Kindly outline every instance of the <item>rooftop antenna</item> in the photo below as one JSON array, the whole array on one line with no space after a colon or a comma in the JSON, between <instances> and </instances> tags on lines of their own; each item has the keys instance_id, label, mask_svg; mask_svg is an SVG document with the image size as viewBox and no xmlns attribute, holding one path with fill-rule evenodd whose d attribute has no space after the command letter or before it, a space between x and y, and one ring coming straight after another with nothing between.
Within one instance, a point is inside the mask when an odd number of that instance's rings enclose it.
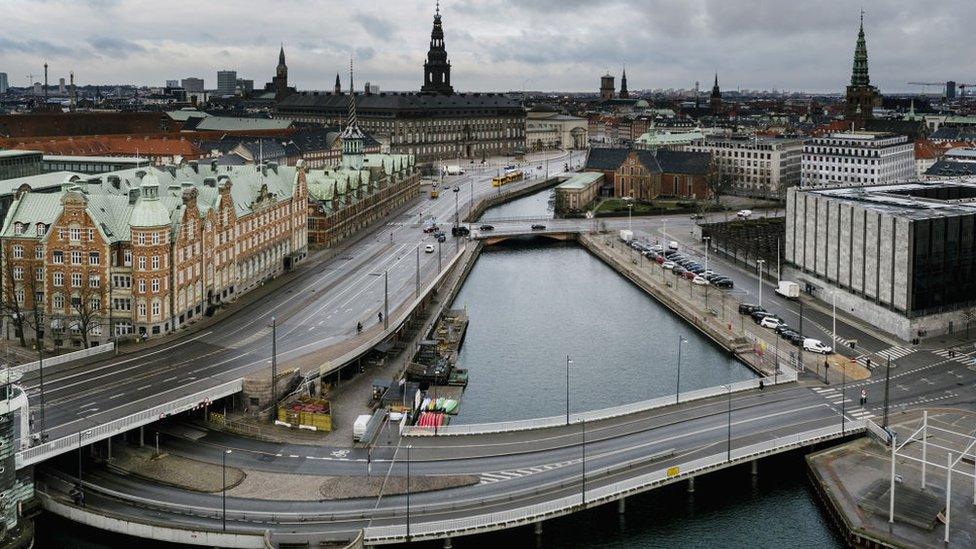
<instances>
[{"instance_id":1,"label":"rooftop antenna","mask_svg":"<svg viewBox=\"0 0 976 549\"><path fill-rule=\"evenodd\" d=\"M48 96L48 65L45 61L44 66L44 87L43 94L46 103Z\"/></svg>"}]
</instances>

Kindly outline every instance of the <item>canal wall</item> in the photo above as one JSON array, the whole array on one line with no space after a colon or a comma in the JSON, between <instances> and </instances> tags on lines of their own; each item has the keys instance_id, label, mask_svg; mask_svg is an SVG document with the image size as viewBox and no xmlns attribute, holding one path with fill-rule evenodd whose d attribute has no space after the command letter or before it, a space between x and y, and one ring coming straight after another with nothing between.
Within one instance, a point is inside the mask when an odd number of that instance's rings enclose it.
<instances>
[{"instance_id":1,"label":"canal wall","mask_svg":"<svg viewBox=\"0 0 976 549\"><path fill-rule=\"evenodd\" d=\"M498 193L486 197L479 202L468 214L463 220L464 223L472 223L477 222L486 211L491 208L556 185L564 181L566 177L551 177L526 185L510 185L504 188L500 188Z\"/></svg>"},{"instance_id":2,"label":"canal wall","mask_svg":"<svg viewBox=\"0 0 976 549\"><path fill-rule=\"evenodd\" d=\"M611 267L724 349L729 352L761 376L773 375L775 370L772 364L767 364L755 351L755 344L750 338L734 329L734 320L723 320L716 309L704 308L696 303L693 294L688 298L684 298L685 293L677 290L680 277L673 276L661 269L660 277L651 276L653 271L640 268L622 242L614 242L615 238L608 234L580 234L577 240L585 249ZM726 306L723 302L721 314L724 316Z\"/></svg>"}]
</instances>

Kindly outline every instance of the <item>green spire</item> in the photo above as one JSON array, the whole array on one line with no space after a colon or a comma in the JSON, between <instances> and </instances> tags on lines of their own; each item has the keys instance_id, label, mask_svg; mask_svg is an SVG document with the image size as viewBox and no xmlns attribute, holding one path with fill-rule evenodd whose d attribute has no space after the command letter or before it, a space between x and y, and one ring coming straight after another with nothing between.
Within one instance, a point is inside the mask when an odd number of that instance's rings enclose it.
<instances>
[{"instance_id":1,"label":"green spire","mask_svg":"<svg viewBox=\"0 0 976 549\"><path fill-rule=\"evenodd\" d=\"M864 31L863 22L864 12L862 9L860 28L855 51L851 83L852 86L869 86L870 82L868 66L868 58Z\"/></svg>"}]
</instances>

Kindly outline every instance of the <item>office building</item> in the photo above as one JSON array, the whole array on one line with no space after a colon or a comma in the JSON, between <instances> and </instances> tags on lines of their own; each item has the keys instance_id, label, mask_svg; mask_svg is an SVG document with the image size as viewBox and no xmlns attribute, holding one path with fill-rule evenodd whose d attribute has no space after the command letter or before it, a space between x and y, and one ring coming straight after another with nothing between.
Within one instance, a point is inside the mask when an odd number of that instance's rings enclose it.
<instances>
[{"instance_id":1,"label":"office building","mask_svg":"<svg viewBox=\"0 0 976 549\"><path fill-rule=\"evenodd\" d=\"M696 140L691 144L683 147L683 150L710 153L720 174L731 176L732 187L726 191L731 194L758 197L784 197L786 188L800 184L801 161L804 148L803 140L795 139L752 136L734 136L730 137L709 137Z\"/></svg>"},{"instance_id":2,"label":"office building","mask_svg":"<svg viewBox=\"0 0 976 549\"><path fill-rule=\"evenodd\" d=\"M859 131L855 132L836 133L814 139L805 145L801 165L801 186L806 187L820 187L836 185L875 185L909 180L915 177L914 145L903 135Z\"/></svg>"},{"instance_id":3,"label":"office building","mask_svg":"<svg viewBox=\"0 0 976 549\"><path fill-rule=\"evenodd\" d=\"M8 77L7 73L4 72L0 72L0 94L6 94L9 86Z\"/></svg>"},{"instance_id":4,"label":"office building","mask_svg":"<svg viewBox=\"0 0 976 549\"><path fill-rule=\"evenodd\" d=\"M237 71L227 70L217 72L217 87L216 92L218 96L226 96L235 95L237 90Z\"/></svg>"},{"instance_id":5,"label":"office building","mask_svg":"<svg viewBox=\"0 0 976 549\"><path fill-rule=\"evenodd\" d=\"M181 80L181 86L186 92L200 93L204 91L204 80L200 78L188 77Z\"/></svg>"},{"instance_id":6,"label":"office building","mask_svg":"<svg viewBox=\"0 0 976 549\"><path fill-rule=\"evenodd\" d=\"M976 278L972 274L976 268L976 182L955 181L842 187L826 189L790 189L787 198L785 258L791 267L783 276L797 281L811 294L829 303L836 298L837 308L903 340L933 336L964 330L968 315L976 306Z\"/></svg>"}]
</instances>

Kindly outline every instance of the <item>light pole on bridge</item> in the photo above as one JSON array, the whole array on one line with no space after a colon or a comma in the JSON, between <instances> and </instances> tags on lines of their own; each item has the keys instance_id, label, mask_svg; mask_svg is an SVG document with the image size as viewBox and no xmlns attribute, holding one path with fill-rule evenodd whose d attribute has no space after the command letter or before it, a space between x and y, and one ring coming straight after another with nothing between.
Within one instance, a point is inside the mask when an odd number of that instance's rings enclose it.
<instances>
[{"instance_id":1,"label":"light pole on bridge","mask_svg":"<svg viewBox=\"0 0 976 549\"><path fill-rule=\"evenodd\" d=\"M232 449L227 449L222 452L222 531L226 532L227 511L226 508L226 456L232 453Z\"/></svg>"},{"instance_id":2,"label":"light pole on bridge","mask_svg":"<svg viewBox=\"0 0 976 549\"><path fill-rule=\"evenodd\" d=\"M573 362L570 356L567 354L566 361L566 425L569 425L570 405L570 366Z\"/></svg>"},{"instance_id":3,"label":"light pole on bridge","mask_svg":"<svg viewBox=\"0 0 976 549\"><path fill-rule=\"evenodd\" d=\"M761 308L762 304L763 282L762 267L766 260L761 259L757 259L757 268L759 288L759 305Z\"/></svg>"},{"instance_id":4,"label":"light pole on bridge","mask_svg":"<svg viewBox=\"0 0 976 549\"><path fill-rule=\"evenodd\" d=\"M676 388L676 404L680 403L680 376L681 354L682 344L687 341L683 336L679 335L677 365Z\"/></svg>"}]
</instances>

